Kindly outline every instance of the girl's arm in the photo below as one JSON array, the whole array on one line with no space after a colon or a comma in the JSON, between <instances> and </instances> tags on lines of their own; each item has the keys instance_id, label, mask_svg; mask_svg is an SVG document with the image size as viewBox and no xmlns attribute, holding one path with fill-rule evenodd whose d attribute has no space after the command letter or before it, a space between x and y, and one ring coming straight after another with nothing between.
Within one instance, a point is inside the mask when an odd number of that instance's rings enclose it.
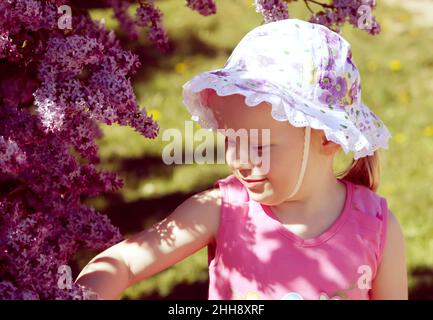
<instances>
[{"instance_id":1,"label":"girl's arm","mask_svg":"<svg viewBox=\"0 0 433 320\"><path fill-rule=\"evenodd\" d=\"M408 292L407 275L405 251L405 245L403 233L398 222L393 213L389 209L388 229L385 246L381 262L379 266L377 274L372 284L372 299L379 300L396 299L394 300L408 299Z\"/></svg>"},{"instance_id":2,"label":"girl's arm","mask_svg":"<svg viewBox=\"0 0 433 320\"><path fill-rule=\"evenodd\" d=\"M216 234L218 228L221 202L220 190L216 188L201 192L188 198L171 213L168 217L128 239L124 240L100 253L91 260L80 273L75 282L93 290L103 299L119 299L126 288L159 272L182 260L207 245Z\"/></svg>"}]
</instances>

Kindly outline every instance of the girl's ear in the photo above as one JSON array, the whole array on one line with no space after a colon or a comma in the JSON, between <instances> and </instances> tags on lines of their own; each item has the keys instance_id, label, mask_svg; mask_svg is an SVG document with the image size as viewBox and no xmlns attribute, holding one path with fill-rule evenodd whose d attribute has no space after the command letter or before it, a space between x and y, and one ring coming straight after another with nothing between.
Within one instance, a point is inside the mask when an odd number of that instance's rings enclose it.
<instances>
[{"instance_id":1,"label":"girl's ear","mask_svg":"<svg viewBox=\"0 0 433 320\"><path fill-rule=\"evenodd\" d=\"M320 130L318 134L319 138L318 139L320 143L319 147L320 149L320 153L327 155L332 155L340 150L340 145L334 142L327 139L325 134L323 130Z\"/></svg>"},{"instance_id":2,"label":"girl's ear","mask_svg":"<svg viewBox=\"0 0 433 320\"><path fill-rule=\"evenodd\" d=\"M200 90L199 96L200 94L200 98L202 105L203 105L207 107L209 106L208 103L209 93L209 89L205 89L201 91Z\"/></svg>"},{"instance_id":3,"label":"girl's ear","mask_svg":"<svg viewBox=\"0 0 433 320\"><path fill-rule=\"evenodd\" d=\"M325 138L323 138L322 141L322 145L326 145L331 142Z\"/></svg>"}]
</instances>

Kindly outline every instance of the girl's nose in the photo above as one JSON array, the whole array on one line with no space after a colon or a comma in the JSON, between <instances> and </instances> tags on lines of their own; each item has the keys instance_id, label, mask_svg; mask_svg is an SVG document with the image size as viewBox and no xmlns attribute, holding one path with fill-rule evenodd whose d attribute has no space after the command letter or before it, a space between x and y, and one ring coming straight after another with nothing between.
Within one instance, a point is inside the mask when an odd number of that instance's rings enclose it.
<instances>
[{"instance_id":1,"label":"girl's nose","mask_svg":"<svg viewBox=\"0 0 433 320\"><path fill-rule=\"evenodd\" d=\"M226 148L226 151L227 161L230 166L237 170L243 170L248 169L248 170L252 169L253 165L250 160L248 146L244 148L239 147L239 145L231 145Z\"/></svg>"}]
</instances>

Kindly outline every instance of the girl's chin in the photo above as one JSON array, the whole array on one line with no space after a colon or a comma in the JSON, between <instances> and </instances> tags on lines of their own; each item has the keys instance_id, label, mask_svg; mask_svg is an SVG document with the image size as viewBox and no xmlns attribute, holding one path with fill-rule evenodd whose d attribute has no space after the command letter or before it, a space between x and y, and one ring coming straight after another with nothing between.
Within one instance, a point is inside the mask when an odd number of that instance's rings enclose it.
<instances>
[{"instance_id":1,"label":"girl's chin","mask_svg":"<svg viewBox=\"0 0 433 320\"><path fill-rule=\"evenodd\" d=\"M272 196L272 193L267 190L254 190L248 189L248 192L250 196L250 198L258 202L266 202L266 200L270 200Z\"/></svg>"}]
</instances>

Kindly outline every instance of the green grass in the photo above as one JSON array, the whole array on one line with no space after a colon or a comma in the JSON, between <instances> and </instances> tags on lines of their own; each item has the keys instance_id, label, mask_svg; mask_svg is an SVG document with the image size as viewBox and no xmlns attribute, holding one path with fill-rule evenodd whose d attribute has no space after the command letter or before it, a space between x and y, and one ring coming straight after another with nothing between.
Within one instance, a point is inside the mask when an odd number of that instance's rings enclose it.
<instances>
[{"instance_id":1,"label":"green grass","mask_svg":"<svg viewBox=\"0 0 433 320\"><path fill-rule=\"evenodd\" d=\"M382 176L378 193L387 199L390 207L399 220L406 238L408 267L410 272L409 283L412 291L425 279L411 275L415 268L433 267L433 201L431 183L433 176L433 98L433 56L431 52L433 37L431 30L415 27L412 22L415 18L402 9L385 7L380 1L377 16L382 25L381 35L372 37L365 32L348 26L343 29L343 35L352 45L354 60L361 72L363 100L384 122L393 135L388 150L383 152L381 167ZM142 71L134 76L135 91L140 105L155 116L162 131L168 128L183 128L183 122L190 118L182 102L181 85L197 74L206 70L222 67L230 52L245 33L261 23L261 17L251 5L252 1L218 1L218 11L215 16L203 17L187 8L177 1L161 1L157 2L164 15L164 20L169 36L176 46L175 53L164 56L148 45L145 33L137 46L130 49L145 48L145 55L152 62L143 61ZM165 169L155 160L151 171L139 175L136 169L125 168L125 161L145 159L159 159L165 145L160 136L154 140L145 139L131 129L117 126L104 126L105 137L100 141L102 161L101 168L118 170L126 185L118 194L124 203L138 203L147 199L157 199L179 192L186 195L208 187L218 178L230 173L224 165L180 165ZM125 291L124 298L133 299L144 298L154 291L165 297L175 285L182 282L191 283L205 280L207 275L207 256L204 248L181 262ZM93 18L105 17L108 27L116 27L116 22L109 18L109 11L99 10L93 13ZM334 166L341 170L349 163L350 155L340 154ZM304 18L306 13L303 6L294 4L290 16ZM143 207L141 226L150 225L145 219L151 219ZM95 198L94 204L101 209L106 208L107 202Z\"/></svg>"}]
</instances>

